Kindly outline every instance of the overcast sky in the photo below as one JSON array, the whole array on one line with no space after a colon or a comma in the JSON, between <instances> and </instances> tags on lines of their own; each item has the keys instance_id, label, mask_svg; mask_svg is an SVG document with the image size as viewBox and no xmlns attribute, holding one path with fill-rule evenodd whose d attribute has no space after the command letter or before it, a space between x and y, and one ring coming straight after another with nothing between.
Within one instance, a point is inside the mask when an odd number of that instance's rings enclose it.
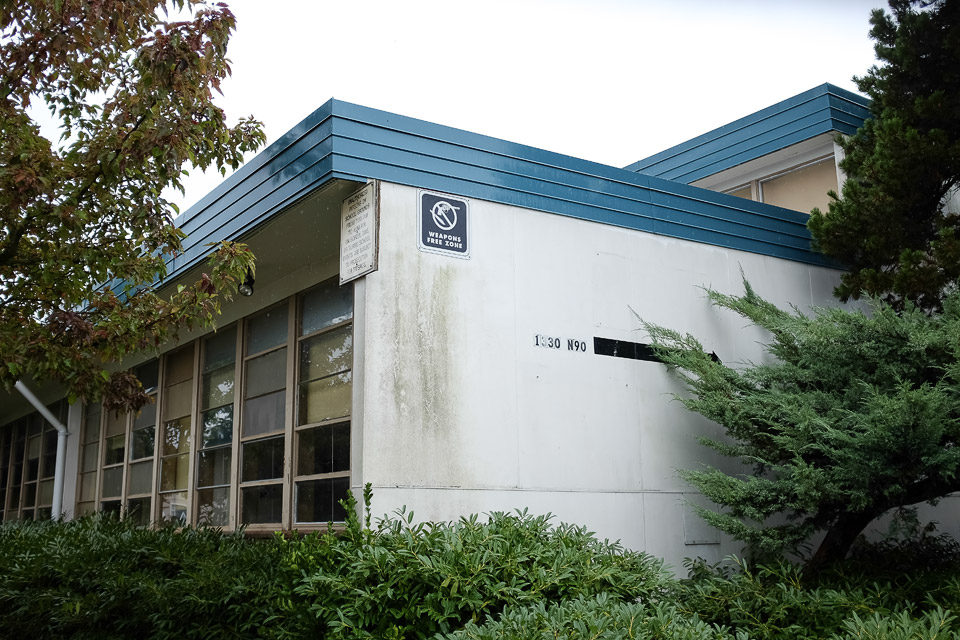
<instances>
[{"instance_id":1,"label":"overcast sky","mask_svg":"<svg viewBox=\"0 0 960 640\"><path fill-rule=\"evenodd\" d=\"M326 0L300 1L227 0L239 21L229 49L234 75L223 86L224 96L218 100L232 120L249 113L263 121L271 143L331 97L607 164L623 166L827 81L854 91L851 77L865 72L875 61L868 33L870 10L885 4L877 0L490 0L469 3L456 0ZM219 175L190 177L185 197L171 196L184 210L219 183Z\"/></svg>"}]
</instances>

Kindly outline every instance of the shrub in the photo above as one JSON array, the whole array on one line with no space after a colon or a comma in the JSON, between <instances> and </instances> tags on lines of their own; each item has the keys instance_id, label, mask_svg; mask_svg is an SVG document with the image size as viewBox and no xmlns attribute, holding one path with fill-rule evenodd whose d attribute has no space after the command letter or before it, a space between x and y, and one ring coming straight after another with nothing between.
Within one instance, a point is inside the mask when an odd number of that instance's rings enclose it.
<instances>
[{"instance_id":1,"label":"shrub","mask_svg":"<svg viewBox=\"0 0 960 640\"><path fill-rule=\"evenodd\" d=\"M489 617L482 626L468 621L464 629L444 636L448 640L578 640L582 639L601 640L735 640L726 629L704 623L696 616L685 615L668 603L643 603L619 601L603 594L588 598L581 596L575 599L549 604L542 601L525 607L507 607L498 618Z\"/></svg>"},{"instance_id":2,"label":"shrub","mask_svg":"<svg viewBox=\"0 0 960 640\"><path fill-rule=\"evenodd\" d=\"M463 624L497 616L506 606L536 604L606 594L614 601L647 598L660 592L668 580L660 561L596 538L583 528L569 525L551 526L549 516L532 516L524 511L512 514L492 513L485 522L474 515L454 523L414 523L410 513L380 520L374 529L363 529L353 518L342 536L312 535L289 543L288 566L303 576L294 593L294 608L302 606L316 618L314 632L330 638L424 638L462 628Z\"/></svg>"},{"instance_id":3,"label":"shrub","mask_svg":"<svg viewBox=\"0 0 960 640\"><path fill-rule=\"evenodd\" d=\"M37 638L254 638L262 632L283 635L282 619L278 617L280 546L273 541L257 541L207 528L176 530L170 527L150 531L107 516L95 516L67 522L17 522L0 525L0 626L8 637Z\"/></svg>"}]
</instances>

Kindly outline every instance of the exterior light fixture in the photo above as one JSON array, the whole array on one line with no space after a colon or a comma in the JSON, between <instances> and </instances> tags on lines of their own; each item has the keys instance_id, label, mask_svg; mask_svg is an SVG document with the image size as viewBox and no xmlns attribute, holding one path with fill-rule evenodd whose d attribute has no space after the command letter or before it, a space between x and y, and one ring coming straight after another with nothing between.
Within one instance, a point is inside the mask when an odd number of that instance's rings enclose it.
<instances>
[{"instance_id":1,"label":"exterior light fixture","mask_svg":"<svg viewBox=\"0 0 960 640\"><path fill-rule=\"evenodd\" d=\"M243 282L238 285L238 293L243 296L248 297L252 295L254 291L254 285L255 279L252 271L249 267Z\"/></svg>"}]
</instances>

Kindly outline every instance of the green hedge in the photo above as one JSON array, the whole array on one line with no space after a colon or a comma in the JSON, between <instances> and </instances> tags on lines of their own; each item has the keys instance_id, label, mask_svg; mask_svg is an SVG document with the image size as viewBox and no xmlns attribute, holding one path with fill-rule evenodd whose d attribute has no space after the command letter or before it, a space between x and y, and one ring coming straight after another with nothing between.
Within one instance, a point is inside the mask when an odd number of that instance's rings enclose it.
<instances>
[{"instance_id":1,"label":"green hedge","mask_svg":"<svg viewBox=\"0 0 960 640\"><path fill-rule=\"evenodd\" d=\"M567 525L552 526L546 516L494 513L484 522L473 516L454 523L414 524L411 513L380 521L374 530L363 530L351 525L343 536L312 535L290 544L288 560L303 576L295 589L294 607L312 612L318 625L312 631L331 638L427 638L500 613L507 606L559 601L602 594L624 601L657 596L670 581L660 562L645 554L626 550L617 544L601 542L583 528Z\"/></svg>"},{"instance_id":2,"label":"green hedge","mask_svg":"<svg viewBox=\"0 0 960 640\"><path fill-rule=\"evenodd\" d=\"M286 579L280 568L284 547L274 540L249 540L241 535L224 535L215 529L141 529L113 518L97 516L64 523L42 522L5 523L0 529L0 636L26 638L253 638L278 626L278 603Z\"/></svg>"},{"instance_id":3,"label":"green hedge","mask_svg":"<svg viewBox=\"0 0 960 640\"><path fill-rule=\"evenodd\" d=\"M28 522L0 524L0 636L26 639L63 638L448 638L452 640L589 638L602 639L773 640L810 638L912 640L960 637L960 626L952 612L960 611L960 550L947 539L924 539L919 544L865 546L858 556L811 579L790 564L749 565L741 560L714 566L691 562L689 579L676 580L664 572L660 561L601 540L578 526L552 525L548 517L522 513L465 518L453 523L414 523L412 515L401 513L364 527L354 517L343 533L257 539L210 529L144 529L101 515L64 523Z\"/></svg>"}]
</instances>

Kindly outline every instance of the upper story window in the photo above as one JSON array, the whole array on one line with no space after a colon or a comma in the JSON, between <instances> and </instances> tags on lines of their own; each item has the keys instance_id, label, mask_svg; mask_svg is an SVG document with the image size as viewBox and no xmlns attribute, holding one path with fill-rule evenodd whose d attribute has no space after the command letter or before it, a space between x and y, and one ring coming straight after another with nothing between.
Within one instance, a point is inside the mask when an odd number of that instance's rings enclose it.
<instances>
[{"instance_id":1,"label":"upper story window","mask_svg":"<svg viewBox=\"0 0 960 640\"><path fill-rule=\"evenodd\" d=\"M827 192L839 190L834 156L830 155L771 175L767 175L725 191L726 194L808 213L815 207L826 210L830 199Z\"/></svg>"}]
</instances>

